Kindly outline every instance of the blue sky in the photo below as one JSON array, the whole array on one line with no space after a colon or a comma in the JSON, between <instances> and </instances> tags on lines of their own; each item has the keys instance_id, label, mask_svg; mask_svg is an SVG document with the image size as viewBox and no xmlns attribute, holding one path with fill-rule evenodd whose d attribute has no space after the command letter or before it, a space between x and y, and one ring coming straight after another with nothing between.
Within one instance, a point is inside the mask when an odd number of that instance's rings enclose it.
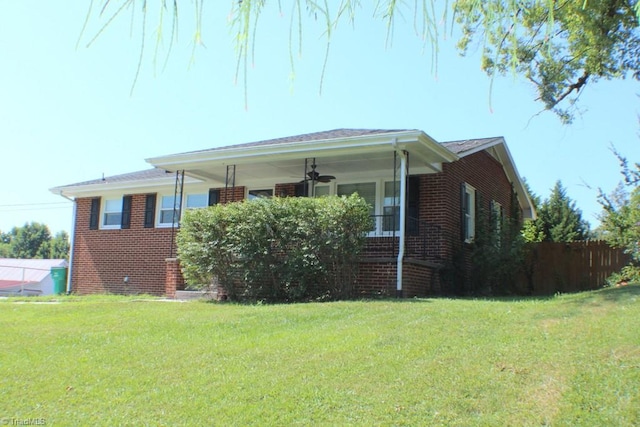
<instances>
[{"instance_id":1,"label":"blue sky","mask_svg":"<svg viewBox=\"0 0 640 427\"><path fill-rule=\"evenodd\" d=\"M360 12L353 28L344 22L334 33L321 95L319 91L325 45L323 22L308 21L303 28L302 57L296 56L294 81L290 80L289 43L290 12L266 8L261 19L254 63L248 72L247 109L244 83L235 84L236 56L228 23L228 3L205 10L203 18L203 45L194 47L191 2L182 2L178 43L174 45L166 69L161 68L168 43L160 45L159 65L153 69L155 14L150 12L142 67L133 94L129 94L140 53L140 28L129 24L130 9L89 47L84 47L105 21L93 16L77 50L76 46L87 11L87 2L53 2L0 0L0 50L2 54L0 112L0 142L2 149L3 178L0 187L0 231L32 221L46 223L53 233L71 228L71 204L47 190L52 187L148 168L144 159L160 155L338 128L420 129L440 141L504 135L520 174L526 178L535 192L545 198L558 178L593 227L597 224L597 186L611 191L620 179L618 162L609 149L610 143L635 162L640 158L639 140L640 86L635 80L590 83L579 98L584 111L571 126L563 126L552 113L537 114L541 108L529 83L512 75L494 80L490 104L490 81L480 69L477 54L462 59L456 54L454 37L440 41L437 72L430 53L413 30L409 11L405 15L409 23L397 22L390 48L385 45L386 26L367 9ZM134 22L139 24L140 10L136 5Z\"/></svg>"}]
</instances>

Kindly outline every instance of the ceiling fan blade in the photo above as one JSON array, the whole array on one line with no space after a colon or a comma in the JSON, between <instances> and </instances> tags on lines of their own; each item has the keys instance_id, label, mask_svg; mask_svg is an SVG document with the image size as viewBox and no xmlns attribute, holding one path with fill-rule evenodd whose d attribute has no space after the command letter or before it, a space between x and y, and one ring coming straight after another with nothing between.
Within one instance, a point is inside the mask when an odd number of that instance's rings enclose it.
<instances>
[{"instance_id":1,"label":"ceiling fan blade","mask_svg":"<svg viewBox=\"0 0 640 427\"><path fill-rule=\"evenodd\" d=\"M317 181L323 183L328 183L332 180L336 179L335 176L327 175L322 175L318 177Z\"/></svg>"}]
</instances>

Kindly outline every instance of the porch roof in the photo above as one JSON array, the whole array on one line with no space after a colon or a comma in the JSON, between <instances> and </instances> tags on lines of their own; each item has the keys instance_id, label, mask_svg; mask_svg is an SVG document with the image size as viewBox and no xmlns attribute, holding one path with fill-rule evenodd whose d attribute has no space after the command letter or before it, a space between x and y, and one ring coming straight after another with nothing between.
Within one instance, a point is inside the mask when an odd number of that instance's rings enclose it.
<instances>
[{"instance_id":1,"label":"porch roof","mask_svg":"<svg viewBox=\"0 0 640 427\"><path fill-rule=\"evenodd\" d=\"M304 158L315 158L320 173L337 176L340 180L353 178L379 171L391 172L393 168L393 150L406 150L409 154L411 174L419 174L440 172L443 164L485 150L502 164L506 174L513 183L526 218L535 216L528 196L503 137L480 138L439 143L422 131L414 129L336 129L327 131L271 139L162 156L145 159L155 168L52 188L52 192L70 197L99 193L108 190L150 189L173 185L175 181L175 171L185 170L185 183L206 182L212 186L224 186L226 179L226 166L237 165L236 178L238 185L262 182L267 179L282 183L298 181L304 177Z\"/></svg>"},{"instance_id":2,"label":"porch roof","mask_svg":"<svg viewBox=\"0 0 640 427\"><path fill-rule=\"evenodd\" d=\"M421 131L417 130L347 129L336 129L329 131L312 133L190 152L174 154L147 159L148 163L158 168L171 171L184 170L186 175L209 182L223 184L226 177L226 165L237 165L236 176L238 181L250 182L267 178L276 179L280 182L292 182L302 179L304 175L304 158L315 158L322 173L339 176L343 178L378 170L393 171L393 150L403 150L408 151L411 159L411 169L413 173L431 173L441 171L442 163L458 160L458 156Z\"/></svg>"}]
</instances>

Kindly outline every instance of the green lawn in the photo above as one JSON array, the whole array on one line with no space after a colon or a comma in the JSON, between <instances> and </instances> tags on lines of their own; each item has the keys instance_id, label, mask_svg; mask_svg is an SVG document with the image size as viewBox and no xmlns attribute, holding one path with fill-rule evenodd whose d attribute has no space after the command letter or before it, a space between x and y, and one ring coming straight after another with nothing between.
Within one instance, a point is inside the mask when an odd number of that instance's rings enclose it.
<instances>
[{"instance_id":1,"label":"green lawn","mask_svg":"<svg viewBox=\"0 0 640 427\"><path fill-rule=\"evenodd\" d=\"M19 303L9 300L0 301L0 423L14 425L15 420L44 420L49 425L376 425L537 426L542 425L627 426L640 425L640 285L544 299L500 300L433 299L260 306L192 302L188 303L149 301L120 297L61 298L59 303Z\"/></svg>"}]
</instances>

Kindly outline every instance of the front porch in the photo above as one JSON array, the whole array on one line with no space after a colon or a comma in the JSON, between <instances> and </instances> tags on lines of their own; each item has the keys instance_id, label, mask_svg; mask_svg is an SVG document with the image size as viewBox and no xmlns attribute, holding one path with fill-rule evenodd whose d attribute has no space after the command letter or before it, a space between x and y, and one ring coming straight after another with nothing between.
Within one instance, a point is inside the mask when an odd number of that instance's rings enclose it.
<instances>
[{"instance_id":1,"label":"front porch","mask_svg":"<svg viewBox=\"0 0 640 427\"><path fill-rule=\"evenodd\" d=\"M318 197L328 195L347 196L356 192L368 202L374 223L362 255L362 270L359 294L388 294L402 296L424 295L434 288L436 272L443 267L445 254L441 226L424 220L420 207L425 189L420 177L441 172L443 163L455 161L458 157L420 131L387 131L379 135L351 136L347 138L314 139L294 142L275 140L254 144L173 155L148 160L152 165L174 173L176 177L173 195L174 229L178 228L183 205L191 197L199 197L208 191L209 205L265 197ZM178 287L167 284L167 295L173 295ZM409 290L403 286L405 274L411 284ZM175 242L171 242L173 258L176 253ZM190 182L185 190L185 180Z\"/></svg>"},{"instance_id":2,"label":"front porch","mask_svg":"<svg viewBox=\"0 0 640 427\"><path fill-rule=\"evenodd\" d=\"M397 275L400 238L395 231L387 236L368 236L359 263L359 270L355 285L354 297L374 298L381 297L398 297L402 298L421 297L441 293L442 289L440 274L445 265L445 248L441 226L410 218L406 221L409 225L405 243L405 250L402 262L402 289L397 289ZM184 299L186 287L177 258L166 258L166 295L171 298ZM198 292L197 298L224 299L225 291L216 286L204 292ZM394 215L374 217L376 222L384 221L388 222L397 220Z\"/></svg>"}]
</instances>

